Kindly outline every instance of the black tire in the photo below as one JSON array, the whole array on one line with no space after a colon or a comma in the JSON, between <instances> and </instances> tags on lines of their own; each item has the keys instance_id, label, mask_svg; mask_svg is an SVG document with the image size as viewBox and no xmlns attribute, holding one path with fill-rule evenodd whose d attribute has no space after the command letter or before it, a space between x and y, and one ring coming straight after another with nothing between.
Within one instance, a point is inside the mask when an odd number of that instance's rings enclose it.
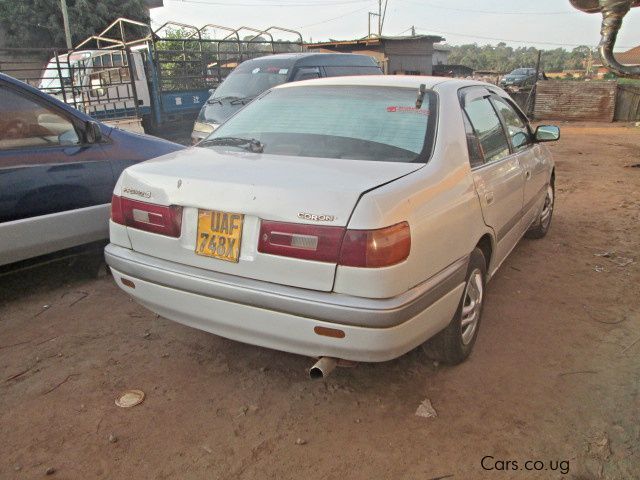
<instances>
[{"instance_id":1,"label":"black tire","mask_svg":"<svg viewBox=\"0 0 640 480\"><path fill-rule=\"evenodd\" d=\"M529 239L540 239L546 236L550 228L552 218L555 205L555 191L553 181L548 186L544 205L538 218L525 234L525 237Z\"/></svg>"},{"instance_id":2,"label":"black tire","mask_svg":"<svg viewBox=\"0 0 640 480\"><path fill-rule=\"evenodd\" d=\"M484 304L484 296L487 272L487 264L483 251L476 247L471 254L465 280L465 289L456 313L449 326L421 346L428 357L449 365L456 365L464 361L470 354L475 344L480 326ZM468 332L469 325L463 326L463 308L470 306L468 294L472 281L476 286L479 279L481 286L479 307L477 311L477 316L474 322L475 326L472 332ZM478 280L478 273L481 275Z\"/></svg>"}]
</instances>

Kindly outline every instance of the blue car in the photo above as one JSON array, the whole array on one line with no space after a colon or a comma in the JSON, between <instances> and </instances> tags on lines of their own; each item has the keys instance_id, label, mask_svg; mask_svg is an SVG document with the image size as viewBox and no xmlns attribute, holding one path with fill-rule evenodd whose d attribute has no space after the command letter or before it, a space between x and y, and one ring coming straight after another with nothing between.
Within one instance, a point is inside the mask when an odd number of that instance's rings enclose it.
<instances>
[{"instance_id":1,"label":"blue car","mask_svg":"<svg viewBox=\"0 0 640 480\"><path fill-rule=\"evenodd\" d=\"M126 132L100 123L60 101L26 84L6 75L0 74L0 266L107 238L111 195L122 170L133 164L184 148L180 145L153 137Z\"/></svg>"}]
</instances>

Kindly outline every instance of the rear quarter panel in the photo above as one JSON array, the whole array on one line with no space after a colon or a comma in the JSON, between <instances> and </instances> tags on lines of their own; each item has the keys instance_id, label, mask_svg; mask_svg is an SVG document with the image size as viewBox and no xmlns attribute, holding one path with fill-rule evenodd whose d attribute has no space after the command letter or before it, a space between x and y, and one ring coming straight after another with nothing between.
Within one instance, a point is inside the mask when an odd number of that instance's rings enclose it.
<instances>
[{"instance_id":1,"label":"rear quarter panel","mask_svg":"<svg viewBox=\"0 0 640 480\"><path fill-rule=\"evenodd\" d=\"M444 91L440 93L440 111L438 120L437 139L432 158L422 169L364 195L355 209L349 224L351 229L371 229L385 227L407 220L411 230L411 249L409 257L403 263L380 269L370 269L339 266L337 270L334 291L358 296L374 298L386 298L398 295L423 282L459 259L469 255L481 237L491 230L484 224L479 202L471 174L462 117L455 91Z\"/></svg>"}]
</instances>

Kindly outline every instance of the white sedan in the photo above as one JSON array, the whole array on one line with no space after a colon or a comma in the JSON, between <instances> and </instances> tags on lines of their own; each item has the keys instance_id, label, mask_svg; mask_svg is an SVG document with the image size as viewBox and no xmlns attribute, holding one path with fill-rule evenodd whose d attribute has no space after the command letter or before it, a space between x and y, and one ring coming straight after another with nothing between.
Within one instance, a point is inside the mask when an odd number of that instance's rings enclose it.
<instances>
[{"instance_id":1,"label":"white sedan","mask_svg":"<svg viewBox=\"0 0 640 480\"><path fill-rule=\"evenodd\" d=\"M133 166L123 172L114 192L107 259L117 284L138 302L165 318L241 342L319 358L311 376L325 376L339 360L376 362L393 359L425 343L443 362L460 363L470 354L478 334L487 282L523 235L541 239L549 229L554 205L554 164L544 142L559 139L558 127L541 126L534 133L527 119L504 91L492 85L472 81L414 76L358 76L288 83L266 92L226 122L197 146Z\"/></svg>"}]
</instances>

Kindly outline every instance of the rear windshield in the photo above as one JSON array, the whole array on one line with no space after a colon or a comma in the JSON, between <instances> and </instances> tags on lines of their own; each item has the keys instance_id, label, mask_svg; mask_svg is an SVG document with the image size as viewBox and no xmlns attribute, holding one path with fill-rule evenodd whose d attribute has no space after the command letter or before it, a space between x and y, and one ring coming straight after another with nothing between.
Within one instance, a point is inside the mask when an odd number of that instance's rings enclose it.
<instances>
[{"instance_id":1,"label":"rear windshield","mask_svg":"<svg viewBox=\"0 0 640 480\"><path fill-rule=\"evenodd\" d=\"M390 87L364 86L306 86L291 88L275 89L248 105L210 135L207 139L234 138L259 140L261 153L311 157L396 162L426 162L433 143L436 110L435 93L427 91L420 108L416 108L417 89ZM240 148L226 145L210 147L218 149ZM203 146L214 144L205 140Z\"/></svg>"},{"instance_id":2,"label":"rear windshield","mask_svg":"<svg viewBox=\"0 0 640 480\"><path fill-rule=\"evenodd\" d=\"M289 64L267 64L257 65L253 62L245 64L241 64L221 83L212 96L212 98L241 98L254 97L273 87L283 83L287 80L290 66Z\"/></svg>"}]
</instances>

